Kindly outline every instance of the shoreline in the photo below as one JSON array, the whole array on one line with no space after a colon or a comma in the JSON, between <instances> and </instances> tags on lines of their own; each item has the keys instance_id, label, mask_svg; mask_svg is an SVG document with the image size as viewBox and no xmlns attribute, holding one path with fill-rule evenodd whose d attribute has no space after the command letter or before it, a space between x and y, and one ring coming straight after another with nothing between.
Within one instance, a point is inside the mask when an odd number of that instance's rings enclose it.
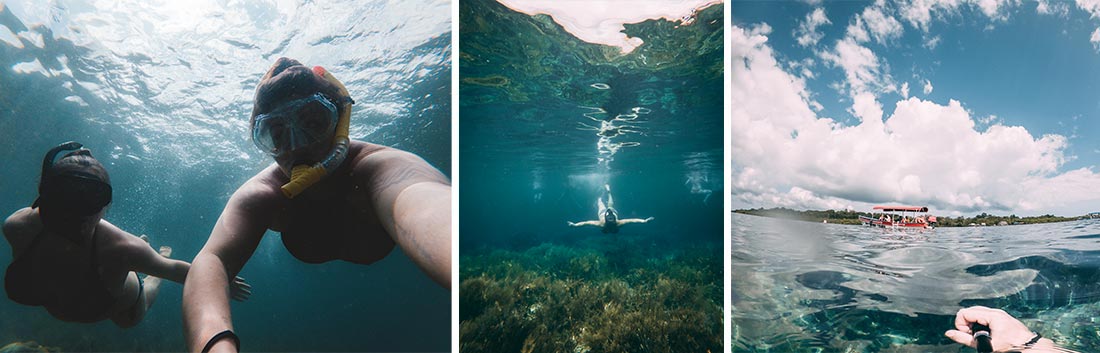
<instances>
[{"instance_id":1,"label":"shoreline","mask_svg":"<svg viewBox=\"0 0 1100 353\"><path fill-rule=\"evenodd\" d=\"M758 209L740 209L732 210L731 213L735 213L754 216L807 222L849 225L862 225L858 218L859 215L870 216L871 214L867 212L824 210L808 210L802 211L783 208ZM938 222L937 228L993 227L1012 226L1035 224L1045 224L1077 221L1088 219L1086 216L1066 217L1050 215L1025 217L1009 216L999 216L982 213L974 217L940 217L945 222ZM1007 220L1015 220L1006 224L999 224L991 220ZM845 217L827 217L839 214ZM982 222L982 220L990 220L990 222Z\"/></svg>"}]
</instances>

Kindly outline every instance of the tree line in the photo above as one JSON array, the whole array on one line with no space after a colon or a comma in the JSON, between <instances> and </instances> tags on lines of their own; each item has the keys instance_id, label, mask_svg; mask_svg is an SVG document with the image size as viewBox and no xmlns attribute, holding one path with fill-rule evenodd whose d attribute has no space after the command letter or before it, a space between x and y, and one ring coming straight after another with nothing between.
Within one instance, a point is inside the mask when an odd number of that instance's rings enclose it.
<instances>
[{"instance_id":1,"label":"tree line","mask_svg":"<svg viewBox=\"0 0 1100 353\"><path fill-rule=\"evenodd\" d=\"M846 210L809 210L803 211L780 207L778 208L762 208L733 210L735 213L814 222L826 221L830 223L856 225L860 224L859 216L875 217L871 213ZM1013 214L1006 216L992 215L984 212L972 217L961 216L957 217L937 216L937 227L950 227L1012 225L1060 222L1077 220L1085 217L1065 217L1048 214L1039 216L1020 217Z\"/></svg>"}]
</instances>

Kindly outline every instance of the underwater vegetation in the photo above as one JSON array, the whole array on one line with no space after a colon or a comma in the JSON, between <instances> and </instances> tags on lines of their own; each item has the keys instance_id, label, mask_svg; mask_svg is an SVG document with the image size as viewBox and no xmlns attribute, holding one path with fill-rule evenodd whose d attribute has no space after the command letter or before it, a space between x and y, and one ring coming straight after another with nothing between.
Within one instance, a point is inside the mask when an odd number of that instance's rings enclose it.
<instances>
[{"instance_id":1,"label":"underwater vegetation","mask_svg":"<svg viewBox=\"0 0 1100 353\"><path fill-rule=\"evenodd\" d=\"M46 353L61 352L59 348L42 346L37 343L38 342L31 341L27 342L14 342L6 345L0 348L0 353Z\"/></svg>"},{"instance_id":2,"label":"underwater vegetation","mask_svg":"<svg viewBox=\"0 0 1100 353\"><path fill-rule=\"evenodd\" d=\"M461 258L460 309L460 353L482 352L720 352L722 348L722 266L720 246L689 246L675 251L634 238L606 237L587 240L577 245L559 245L546 243L521 251L497 249Z\"/></svg>"}]
</instances>

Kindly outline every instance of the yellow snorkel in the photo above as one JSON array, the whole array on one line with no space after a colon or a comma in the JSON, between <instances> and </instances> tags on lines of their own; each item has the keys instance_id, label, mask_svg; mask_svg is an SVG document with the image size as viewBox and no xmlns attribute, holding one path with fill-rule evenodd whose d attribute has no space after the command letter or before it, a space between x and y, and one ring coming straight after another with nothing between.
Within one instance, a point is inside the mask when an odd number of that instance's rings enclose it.
<instances>
[{"instance_id":1,"label":"yellow snorkel","mask_svg":"<svg viewBox=\"0 0 1100 353\"><path fill-rule=\"evenodd\" d=\"M319 162L312 165L298 165L293 167L289 182L281 187L282 193L288 198L292 199L333 171L343 162L347 154L349 143L350 116L353 102L349 99L343 102L345 106L341 113L336 127L332 150L326 158ZM351 97L344 85L325 69L319 66L314 66L313 72L336 86L343 97Z\"/></svg>"}]
</instances>

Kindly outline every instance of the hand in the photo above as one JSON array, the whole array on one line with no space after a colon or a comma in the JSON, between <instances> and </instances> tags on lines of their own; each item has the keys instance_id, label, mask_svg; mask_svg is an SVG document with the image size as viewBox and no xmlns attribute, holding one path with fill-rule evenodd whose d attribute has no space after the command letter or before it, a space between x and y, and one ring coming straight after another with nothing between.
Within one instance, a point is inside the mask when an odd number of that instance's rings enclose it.
<instances>
[{"instance_id":1,"label":"hand","mask_svg":"<svg viewBox=\"0 0 1100 353\"><path fill-rule=\"evenodd\" d=\"M251 292L251 287L242 277L236 276L230 285L230 295L233 300L240 301L244 301L248 299L252 293Z\"/></svg>"},{"instance_id":2,"label":"hand","mask_svg":"<svg viewBox=\"0 0 1100 353\"><path fill-rule=\"evenodd\" d=\"M571 226L576 226L576 223L569 221L567 221L568 225Z\"/></svg>"},{"instance_id":3,"label":"hand","mask_svg":"<svg viewBox=\"0 0 1100 353\"><path fill-rule=\"evenodd\" d=\"M989 327L990 337L994 352L1004 352L1019 348L1035 336L1025 325L1001 309L993 309L981 306L974 306L962 309L957 313L955 321L955 329L946 331L945 335L958 343L974 348L977 344L970 327L973 322Z\"/></svg>"},{"instance_id":4,"label":"hand","mask_svg":"<svg viewBox=\"0 0 1100 353\"><path fill-rule=\"evenodd\" d=\"M647 222L651 221L655 218L653 217L649 217L644 220Z\"/></svg>"}]
</instances>

